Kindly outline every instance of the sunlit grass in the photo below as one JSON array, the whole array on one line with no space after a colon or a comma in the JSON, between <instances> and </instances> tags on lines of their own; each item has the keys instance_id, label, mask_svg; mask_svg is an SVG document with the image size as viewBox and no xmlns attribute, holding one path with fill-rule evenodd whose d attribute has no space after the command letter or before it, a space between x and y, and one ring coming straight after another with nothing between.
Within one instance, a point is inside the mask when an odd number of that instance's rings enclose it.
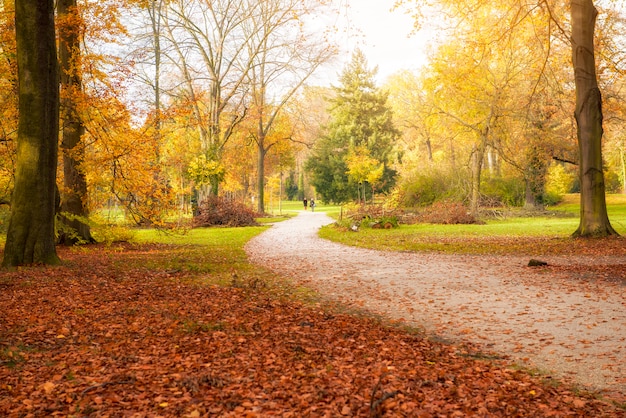
<instances>
[{"instance_id":1,"label":"sunlit grass","mask_svg":"<svg viewBox=\"0 0 626 418\"><path fill-rule=\"evenodd\" d=\"M280 209L277 204L273 206L266 208L267 212L272 215L289 214L295 215L299 212L304 210L303 201L298 200L296 201L288 201L286 200L281 202ZM315 212L324 212L331 215L340 213L341 207L336 205L325 204L320 201L316 201ZM310 206L308 206L306 210L311 211Z\"/></svg>"},{"instance_id":2,"label":"sunlit grass","mask_svg":"<svg viewBox=\"0 0 626 418\"><path fill-rule=\"evenodd\" d=\"M153 229L138 230L135 242L149 247L156 245L156 251L149 257L139 256L137 261L142 263L142 267L170 271L187 273L187 280L203 285L212 284L259 290L270 292L273 297L295 299L303 301L314 301L317 295L309 289L298 287L276 275L267 269L249 262L244 247L248 241L268 228L266 225L257 227L223 228L201 228L190 230L183 234L164 233Z\"/></svg>"},{"instance_id":3,"label":"sunlit grass","mask_svg":"<svg viewBox=\"0 0 626 418\"><path fill-rule=\"evenodd\" d=\"M384 250L477 254L542 254L565 253L580 243L570 236L577 229L579 221L578 216L562 216L563 213L578 215L579 207L577 195L568 195L563 204L551 209L555 216L529 217L511 217L495 220L487 220L485 224L469 225L441 225L429 224L401 225L397 228L388 230L362 228L356 232L330 225L322 228L320 232L321 237L348 245ZM622 235L626 235L626 195L609 195L607 199L609 215L613 227Z\"/></svg>"},{"instance_id":4,"label":"sunlit grass","mask_svg":"<svg viewBox=\"0 0 626 418\"><path fill-rule=\"evenodd\" d=\"M198 228L181 233L165 232L153 229L143 229L137 230L133 241L138 244L160 244L159 251L150 260L152 267L175 271L182 271L205 275L210 274L210 280L225 283L231 280L233 272L243 273L253 271L252 267L248 262L244 247L245 243L268 227L258 227L228 228Z\"/></svg>"}]
</instances>

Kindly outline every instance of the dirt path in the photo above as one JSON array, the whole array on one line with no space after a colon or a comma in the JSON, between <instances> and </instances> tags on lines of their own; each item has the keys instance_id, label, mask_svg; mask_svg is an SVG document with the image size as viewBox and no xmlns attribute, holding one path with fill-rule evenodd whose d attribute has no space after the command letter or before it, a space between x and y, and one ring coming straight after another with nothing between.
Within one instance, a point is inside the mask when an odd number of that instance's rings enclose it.
<instances>
[{"instance_id":1,"label":"dirt path","mask_svg":"<svg viewBox=\"0 0 626 418\"><path fill-rule=\"evenodd\" d=\"M301 212L297 217L277 224L250 242L246 248L251 261L293 278L331 298L353 306L362 307L392 319L402 319L441 337L478 343L486 350L508 355L512 361L525 364L593 389L626 395L626 287L619 284L586 282L572 290L571 280L566 287L566 277L554 277L554 273L526 267L529 258L495 256L489 257L384 252L350 247L317 238L317 229L334 221L322 213ZM592 259L543 258L551 264L594 263ZM624 264L624 258L608 261Z\"/></svg>"}]
</instances>

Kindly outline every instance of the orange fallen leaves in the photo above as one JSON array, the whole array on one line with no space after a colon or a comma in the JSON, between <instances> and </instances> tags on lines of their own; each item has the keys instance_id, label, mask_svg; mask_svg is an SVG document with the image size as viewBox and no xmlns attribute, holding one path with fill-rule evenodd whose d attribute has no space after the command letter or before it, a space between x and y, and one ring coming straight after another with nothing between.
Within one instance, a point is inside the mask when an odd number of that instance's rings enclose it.
<instances>
[{"instance_id":1,"label":"orange fallen leaves","mask_svg":"<svg viewBox=\"0 0 626 418\"><path fill-rule=\"evenodd\" d=\"M120 416L125 415L179 417L227 416L360 416L452 417L457 416L576 416L613 417L626 416L626 411L591 395L575 394L565 386L545 386L539 379L509 368L505 364L478 359L475 347L446 345L369 319L272 298L261 289L197 285L187 273L163 274L154 263L143 263L144 267L124 267L128 252L101 248L77 252L64 250L65 266L56 268L26 268L0 275L0 416ZM143 258L158 257L159 248L144 248Z\"/></svg>"}]
</instances>

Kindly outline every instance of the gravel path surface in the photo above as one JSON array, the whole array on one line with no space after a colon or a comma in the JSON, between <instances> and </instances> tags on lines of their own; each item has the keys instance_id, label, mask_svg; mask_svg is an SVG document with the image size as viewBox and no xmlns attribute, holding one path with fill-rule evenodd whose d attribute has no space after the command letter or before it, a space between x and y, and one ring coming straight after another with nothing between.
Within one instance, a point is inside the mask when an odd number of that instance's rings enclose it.
<instances>
[{"instance_id":1,"label":"gravel path surface","mask_svg":"<svg viewBox=\"0 0 626 418\"><path fill-rule=\"evenodd\" d=\"M352 306L364 308L392 319L404 319L407 323L424 329L429 333L455 341L468 341L479 344L486 350L506 355L512 360L593 389L626 395L626 285L581 281L580 286L572 286L572 279L536 268L527 268L528 257L476 256L386 252L349 247L316 237L319 228L334 221L323 213L301 212L297 217L277 224L248 243L246 250L251 261L264 266L317 290L324 295ZM597 259L541 258L553 265L579 263L595 263ZM602 262L626 263L626 259L611 259L607 256Z\"/></svg>"}]
</instances>

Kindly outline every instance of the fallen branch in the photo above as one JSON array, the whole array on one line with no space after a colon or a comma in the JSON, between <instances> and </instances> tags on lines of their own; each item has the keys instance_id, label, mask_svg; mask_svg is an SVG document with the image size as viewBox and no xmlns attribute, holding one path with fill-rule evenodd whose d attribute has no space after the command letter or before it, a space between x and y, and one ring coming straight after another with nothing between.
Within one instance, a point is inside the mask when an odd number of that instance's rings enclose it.
<instances>
[{"instance_id":1,"label":"fallen branch","mask_svg":"<svg viewBox=\"0 0 626 418\"><path fill-rule=\"evenodd\" d=\"M398 390L391 392L383 392L381 388L382 379L388 375L388 373L383 373L379 378L377 383L372 391L370 405L370 418L376 418L384 416L379 409L382 404L385 400L395 397L402 392ZM382 392L380 397L376 400L376 394L379 390Z\"/></svg>"}]
</instances>

